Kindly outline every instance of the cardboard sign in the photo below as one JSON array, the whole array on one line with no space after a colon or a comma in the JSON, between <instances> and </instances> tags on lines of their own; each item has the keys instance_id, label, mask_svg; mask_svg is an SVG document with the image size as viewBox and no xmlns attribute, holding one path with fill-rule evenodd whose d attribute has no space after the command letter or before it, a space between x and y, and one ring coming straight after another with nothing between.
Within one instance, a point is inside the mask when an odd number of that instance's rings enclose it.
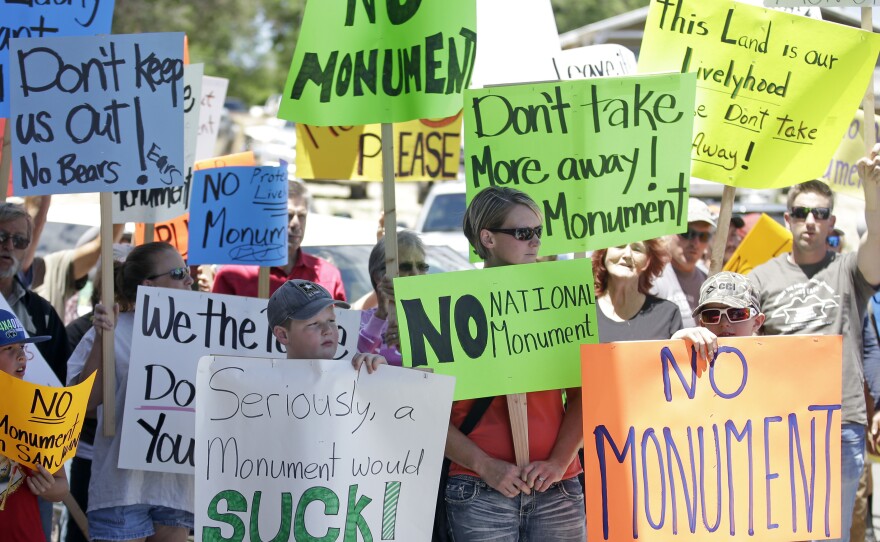
<instances>
[{"instance_id":1,"label":"cardboard sign","mask_svg":"<svg viewBox=\"0 0 880 542\"><path fill-rule=\"evenodd\" d=\"M693 122L694 74L661 75L572 81L534 85L528 84L467 91L465 103L465 166L468 202L486 186L507 186L527 192L538 204L545 218L541 254L546 255L591 250L683 231L686 227L690 168L689 151Z\"/></svg>"},{"instance_id":2,"label":"cardboard sign","mask_svg":"<svg viewBox=\"0 0 880 542\"><path fill-rule=\"evenodd\" d=\"M880 36L856 29L728 0L708 2L685 0L664 2L652 1L639 58L639 72L669 71L694 72L697 76L697 96L692 144L693 176L733 186L755 188L774 188L788 186L821 176L864 94L880 48Z\"/></svg>"},{"instance_id":3,"label":"cardboard sign","mask_svg":"<svg viewBox=\"0 0 880 542\"><path fill-rule=\"evenodd\" d=\"M588 540L602 540L775 540L780 541L825 539L840 536L840 478L842 346L841 336L719 338L719 352L709 367L699 367L684 341L626 342L583 346L584 444Z\"/></svg>"},{"instance_id":4,"label":"cardboard sign","mask_svg":"<svg viewBox=\"0 0 880 542\"><path fill-rule=\"evenodd\" d=\"M190 264L214 263L219 264L249 264L267 267L286 264L288 260L288 181L287 164L277 167L250 167L242 166L202 170L195 173L195 185L199 188L194 191L191 208L190 237L188 260Z\"/></svg>"},{"instance_id":5,"label":"cardboard sign","mask_svg":"<svg viewBox=\"0 0 880 542\"><path fill-rule=\"evenodd\" d=\"M195 535L201 541L218 540L234 531L236 540L316 540L385 540L430 541L454 383L452 378L384 365L373 375L355 372L349 364L325 360L254 359L205 357L199 363L197 385L200 391L198 400Z\"/></svg>"},{"instance_id":6,"label":"cardboard sign","mask_svg":"<svg viewBox=\"0 0 880 542\"><path fill-rule=\"evenodd\" d=\"M297 124L296 163L296 177L307 179L346 179L370 181L383 181L381 124L358 126L326 127ZM460 160L462 117L460 112L454 116L437 120L425 119L394 124L395 181L416 181L453 179L457 177Z\"/></svg>"},{"instance_id":7,"label":"cardboard sign","mask_svg":"<svg viewBox=\"0 0 880 542\"><path fill-rule=\"evenodd\" d=\"M223 105L226 97L229 80L224 78L204 76L202 80L198 127L198 133L195 154L196 160L205 160L215 156L215 147L219 132L220 121L223 114Z\"/></svg>"},{"instance_id":8,"label":"cardboard sign","mask_svg":"<svg viewBox=\"0 0 880 542\"><path fill-rule=\"evenodd\" d=\"M9 43L12 38L26 37L39 38L54 36L87 36L110 33L115 0L91 0L54 2L26 0L8 0L0 3L0 118L10 117L10 66Z\"/></svg>"},{"instance_id":9,"label":"cardboard sign","mask_svg":"<svg viewBox=\"0 0 880 542\"><path fill-rule=\"evenodd\" d=\"M864 114L862 110L858 110L842 139L834 155L829 162L826 172L822 177L829 186L836 192L844 194L863 200L864 196L864 190L858 174L856 163L865 155L864 134L863 130ZM880 117L875 115L874 127L875 137L880 134Z\"/></svg>"},{"instance_id":10,"label":"cardboard sign","mask_svg":"<svg viewBox=\"0 0 880 542\"><path fill-rule=\"evenodd\" d=\"M401 2L397 0L380 0L367 2L329 2L311 1L306 4L303 22L279 110L278 116L291 121L324 126L400 122L423 118L440 118L453 115L462 108L462 93L469 83L476 53L475 4L472 0L424 0Z\"/></svg>"},{"instance_id":11,"label":"cardboard sign","mask_svg":"<svg viewBox=\"0 0 880 542\"><path fill-rule=\"evenodd\" d=\"M182 185L185 177L183 134L184 87L183 78L183 33L159 33L92 37L13 39L10 46L12 85L12 149L16 179L16 194L21 196L63 193L120 191Z\"/></svg>"},{"instance_id":12,"label":"cardboard sign","mask_svg":"<svg viewBox=\"0 0 880 542\"><path fill-rule=\"evenodd\" d=\"M64 388L42 386L30 383L0 371L0 388L4 391L0 398L0 454L18 463L35 470L37 464L41 464L50 472L54 473L70 458L75 455L95 374L90 375L78 385ZM29 345L28 349L36 347Z\"/></svg>"},{"instance_id":13,"label":"cardboard sign","mask_svg":"<svg viewBox=\"0 0 880 542\"><path fill-rule=\"evenodd\" d=\"M730 271L742 274L748 274L756 267L783 253L791 251L792 247L792 235L790 231L765 214L762 214L741 243L724 267L724 271Z\"/></svg>"},{"instance_id":14,"label":"cardboard sign","mask_svg":"<svg viewBox=\"0 0 880 542\"><path fill-rule=\"evenodd\" d=\"M203 76L204 64L184 65L184 163L186 173L183 186L178 186L123 192L113 192L113 223L137 222L152 223L173 219L187 212L189 206L190 188L195 158L196 140L199 128L201 87Z\"/></svg>"},{"instance_id":15,"label":"cardboard sign","mask_svg":"<svg viewBox=\"0 0 880 542\"><path fill-rule=\"evenodd\" d=\"M590 79L600 77L614 77L635 74L637 66L635 56L632 51L620 45L614 44L595 45L563 50L557 53L553 58L553 62L558 80Z\"/></svg>"},{"instance_id":16,"label":"cardboard sign","mask_svg":"<svg viewBox=\"0 0 880 542\"><path fill-rule=\"evenodd\" d=\"M576 361L581 343L593 343L598 341L591 263L589 259L571 260L452 272L394 279L397 312L403 346L403 365L409 367L429 367L436 373L457 376L455 400L574 387L579 386L580 376Z\"/></svg>"},{"instance_id":17,"label":"cardboard sign","mask_svg":"<svg viewBox=\"0 0 880 542\"><path fill-rule=\"evenodd\" d=\"M194 385L199 357L207 354L250 356L284 356L284 349L271 332L265 313L268 300L236 296L139 287L121 438L119 468L193 474L194 464L194 445L196 390ZM340 340L336 359L350 361L356 352L362 311L335 309Z\"/></svg>"}]
</instances>

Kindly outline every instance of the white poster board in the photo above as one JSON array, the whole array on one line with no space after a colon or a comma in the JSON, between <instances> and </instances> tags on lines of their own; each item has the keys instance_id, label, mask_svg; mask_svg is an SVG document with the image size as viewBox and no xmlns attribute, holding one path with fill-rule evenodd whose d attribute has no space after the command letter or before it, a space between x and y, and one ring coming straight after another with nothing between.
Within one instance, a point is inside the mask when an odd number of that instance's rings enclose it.
<instances>
[{"instance_id":1,"label":"white poster board","mask_svg":"<svg viewBox=\"0 0 880 542\"><path fill-rule=\"evenodd\" d=\"M602 44L563 50L557 53L552 60L559 80L567 80L586 79L600 77L618 77L636 73L636 58L632 51L623 46L615 44Z\"/></svg>"},{"instance_id":2,"label":"white poster board","mask_svg":"<svg viewBox=\"0 0 880 542\"><path fill-rule=\"evenodd\" d=\"M196 394L195 383L198 359L208 354L260 357L284 357L285 350L272 334L265 313L268 301L264 299L157 288L139 287L121 437L119 468L193 474ZM336 309L341 344L337 352L341 359L350 360L356 353L361 311Z\"/></svg>"},{"instance_id":3,"label":"white poster board","mask_svg":"<svg viewBox=\"0 0 880 542\"><path fill-rule=\"evenodd\" d=\"M229 79L207 76L202 80L198 135L195 154L196 160L205 160L216 156L215 147L219 131L221 117L223 113L223 105L226 97Z\"/></svg>"},{"instance_id":4,"label":"white poster board","mask_svg":"<svg viewBox=\"0 0 880 542\"><path fill-rule=\"evenodd\" d=\"M453 394L454 378L385 365L373 374L358 373L348 364L326 360L255 359L206 357L200 360L197 379L198 395L195 540L227 540L234 532L236 540L393 540L411 542L428 542L431 538L436 499Z\"/></svg>"},{"instance_id":5,"label":"white poster board","mask_svg":"<svg viewBox=\"0 0 880 542\"><path fill-rule=\"evenodd\" d=\"M779 7L823 7L876 7L880 6L880 0L763 0L763 6L775 8Z\"/></svg>"}]
</instances>

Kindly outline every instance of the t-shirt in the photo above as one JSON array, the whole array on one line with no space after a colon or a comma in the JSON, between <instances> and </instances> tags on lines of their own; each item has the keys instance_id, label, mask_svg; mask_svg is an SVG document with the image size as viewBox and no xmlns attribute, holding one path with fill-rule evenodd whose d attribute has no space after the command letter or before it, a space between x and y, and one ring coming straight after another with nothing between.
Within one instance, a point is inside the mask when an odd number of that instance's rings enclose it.
<instances>
[{"instance_id":1,"label":"t-shirt","mask_svg":"<svg viewBox=\"0 0 880 542\"><path fill-rule=\"evenodd\" d=\"M306 253L300 249L298 259L288 275L282 267L270 267L270 295L288 280L293 279L303 279L319 284L328 290L333 298L342 301L346 301L346 294L339 269L329 262L321 258ZM212 289L213 293L258 297L258 288L259 266L224 265L220 268L215 277Z\"/></svg>"},{"instance_id":2,"label":"t-shirt","mask_svg":"<svg viewBox=\"0 0 880 542\"><path fill-rule=\"evenodd\" d=\"M864 382L862 340L863 319L869 298L876 289L867 282L858 267L856 252L840 255L830 251L820 263L800 266L789 261L789 253L780 255L755 268L749 276L757 291L762 311L766 316L764 330L766 335L784 335L807 334L843 336L843 373L842 422L866 424L867 418L864 394Z\"/></svg>"},{"instance_id":3,"label":"t-shirt","mask_svg":"<svg viewBox=\"0 0 880 542\"><path fill-rule=\"evenodd\" d=\"M0 456L0 538L5 542L45 542L45 537L42 527L37 498L29 489L25 482L25 471L20 465L5 457Z\"/></svg>"},{"instance_id":4,"label":"t-shirt","mask_svg":"<svg viewBox=\"0 0 880 542\"><path fill-rule=\"evenodd\" d=\"M678 272L671 263L667 263L660 275L656 278L650 293L662 299L668 300L677 305L679 309L683 327L695 327L696 323L691 312L699 305L700 287L707 277L706 273L697 267L692 273Z\"/></svg>"},{"instance_id":5,"label":"t-shirt","mask_svg":"<svg viewBox=\"0 0 880 542\"><path fill-rule=\"evenodd\" d=\"M596 309L600 343L628 341L669 340L674 333L682 328L682 320L678 306L671 302L651 295L647 295L644 304L637 314L628 320L621 322L615 321L607 317L598 304Z\"/></svg>"}]
</instances>

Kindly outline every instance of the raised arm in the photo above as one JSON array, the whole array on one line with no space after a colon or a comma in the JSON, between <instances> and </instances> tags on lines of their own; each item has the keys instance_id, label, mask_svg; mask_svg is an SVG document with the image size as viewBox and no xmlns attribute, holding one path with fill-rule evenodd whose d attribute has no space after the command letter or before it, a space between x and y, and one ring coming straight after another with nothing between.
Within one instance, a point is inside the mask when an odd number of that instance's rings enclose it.
<instances>
[{"instance_id":1,"label":"raised arm","mask_svg":"<svg viewBox=\"0 0 880 542\"><path fill-rule=\"evenodd\" d=\"M867 282L873 285L880 285L880 144L874 146L870 156L861 159L857 164L857 169L863 185L865 204L865 219L867 230L861 239L858 256L858 267Z\"/></svg>"}]
</instances>

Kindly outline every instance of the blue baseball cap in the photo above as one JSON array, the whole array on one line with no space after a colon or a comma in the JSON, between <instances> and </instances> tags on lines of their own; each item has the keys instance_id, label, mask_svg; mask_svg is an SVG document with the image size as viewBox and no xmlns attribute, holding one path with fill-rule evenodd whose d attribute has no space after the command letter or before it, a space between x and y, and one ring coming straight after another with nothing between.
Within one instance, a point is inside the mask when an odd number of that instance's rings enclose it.
<instances>
[{"instance_id":1,"label":"blue baseball cap","mask_svg":"<svg viewBox=\"0 0 880 542\"><path fill-rule=\"evenodd\" d=\"M46 341L52 338L51 336L36 336L28 337L24 329L16 315L9 311L0 309L0 347L16 344L27 343L37 343Z\"/></svg>"}]
</instances>

